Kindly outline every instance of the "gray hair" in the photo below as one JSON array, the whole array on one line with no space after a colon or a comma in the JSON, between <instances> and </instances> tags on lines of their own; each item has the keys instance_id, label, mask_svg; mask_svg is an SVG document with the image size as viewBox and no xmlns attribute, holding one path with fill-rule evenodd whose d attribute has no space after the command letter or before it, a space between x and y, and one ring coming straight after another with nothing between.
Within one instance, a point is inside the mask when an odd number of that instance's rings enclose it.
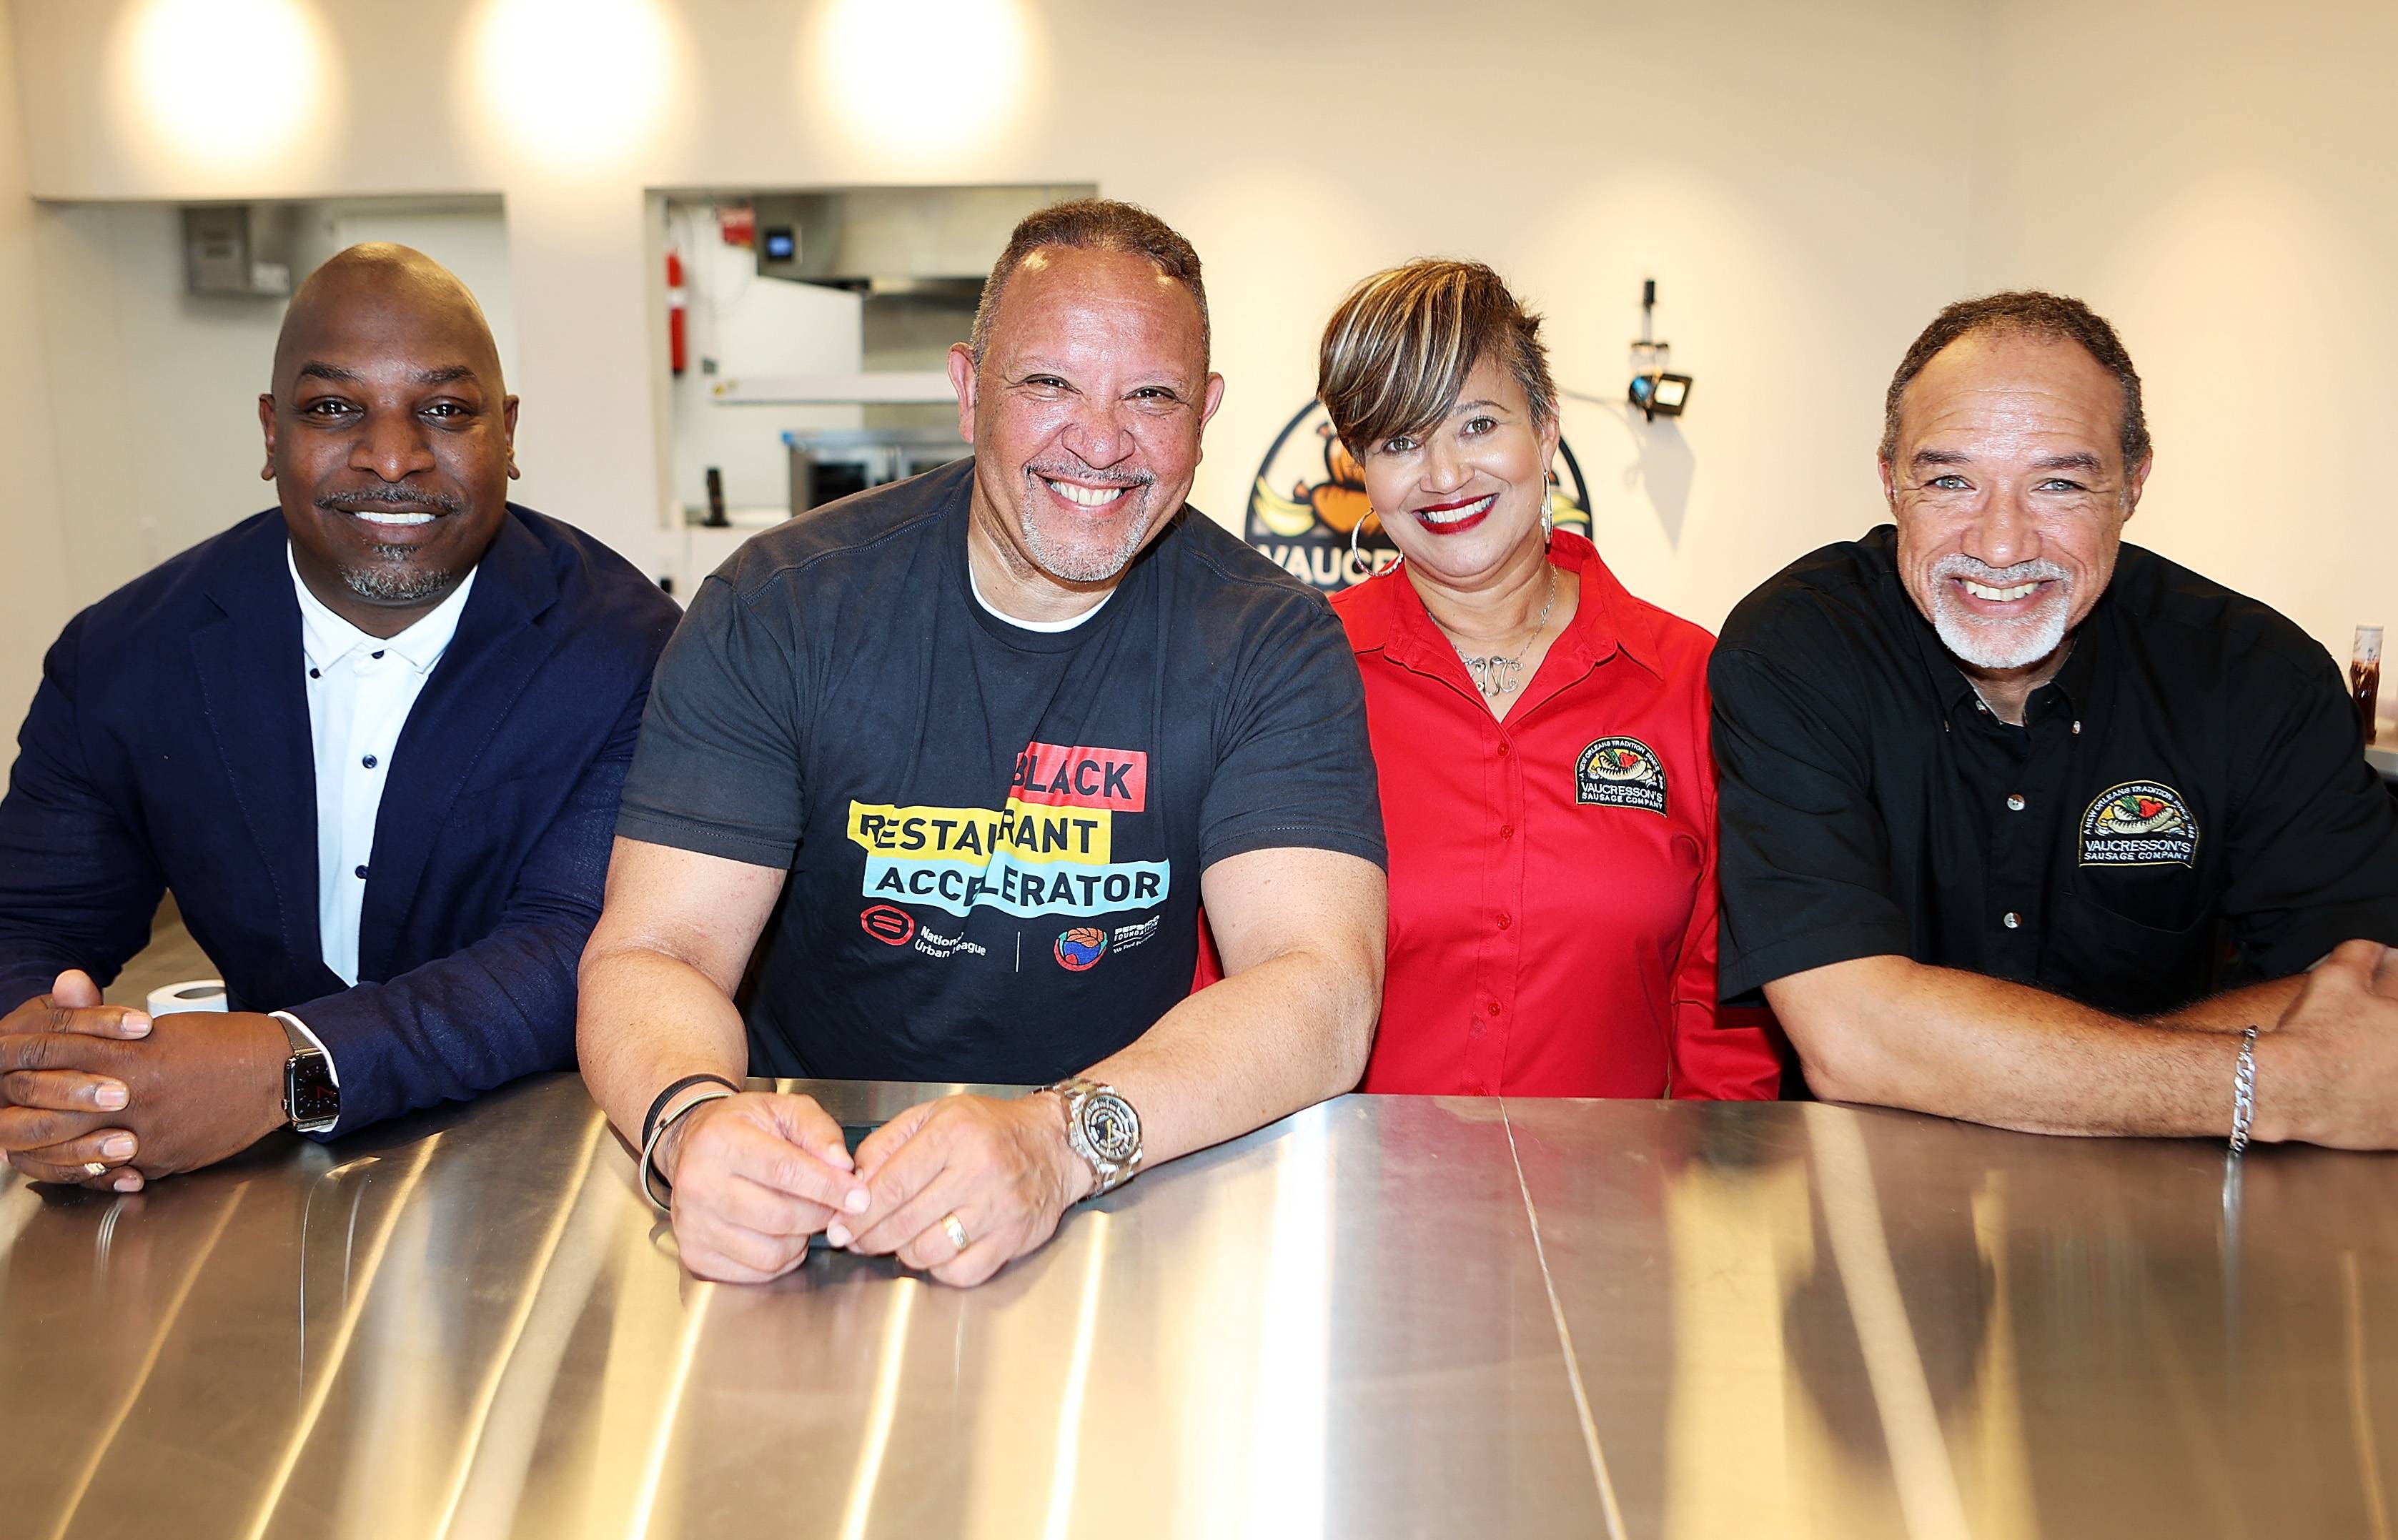
<instances>
[{"instance_id":1,"label":"gray hair","mask_svg":"<svg viewBox=\"0 0 2398 1540\"><path fill-rule=\"evenodd\" d=\"M2144 416L2141 382L2126 350L2111 325L2081 301L2035 289L2001 292L1952 303L1941 312L1915 341L1902 359L1886 395L1884 433L1878 454L1887 463L1896 455L1902 398L1907 386L1941 350L1966 336L1986 332L2016 333L2076 343L2117 380L2122 391L2121 449L2126 473L2149 455L2153 448Z\"/></svg>"},{"instance_id":2,"label":"gray hair","mask_svg":"<svg viewBox=\"0 0 2398 1540\"><path fill-rule=\"evenodd\" d=\"M1018 223L984 285L970 333L970 350L978 366L986 353L991 322L1009 280L1029 256L1044 247L1135 254L1151 261L1164 276L1183 284L1197 305L1202 326L1203 364L1208 350L1211 335L1200 260L1190 241L1145 208L1118 200L1089 198L1058 203L1033 212Z\"/></svg>"}]
</instances>

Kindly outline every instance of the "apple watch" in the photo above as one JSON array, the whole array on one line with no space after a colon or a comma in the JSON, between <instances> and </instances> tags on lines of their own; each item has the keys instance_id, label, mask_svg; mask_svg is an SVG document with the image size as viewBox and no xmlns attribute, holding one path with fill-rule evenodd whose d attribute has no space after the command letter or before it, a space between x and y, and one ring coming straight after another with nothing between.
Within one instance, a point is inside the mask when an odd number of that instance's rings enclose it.
<instances>
[{"instance_id":1,"label":"apple watch","mask_svg":"<svg viewBox=\"0 0 2398 1540\"><path fill-rule=\"evenodd\" d=\"M293 1132L309 1134L330 1131L341 1117L341 1095L326 1052L290 1024L278 1018L292 1050L284 1065L282 1112Z\"/></svg>"}]
</instances>

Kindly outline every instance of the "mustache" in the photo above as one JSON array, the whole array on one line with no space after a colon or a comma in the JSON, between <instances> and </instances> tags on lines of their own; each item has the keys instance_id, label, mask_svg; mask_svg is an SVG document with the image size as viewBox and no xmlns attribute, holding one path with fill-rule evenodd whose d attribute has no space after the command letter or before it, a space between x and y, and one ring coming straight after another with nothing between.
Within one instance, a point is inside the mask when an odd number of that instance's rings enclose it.
<instances>
[{"instance_id":1,"label":"mustache","mask_svg":"<svg viewBox=\"0 0 2398 1540\"><path fill-rule=\"evenodd\" d=\"M353 514L362 510L384 511L420 511L442 515L457 513L463 501L453 495L401 485L326 494L315 500L315 507L331 513Z\"/></svg>"},{"instance_id":2,"label":"mustache","mask_svg":"<svg viewBox=\"0 0 2398 1540\"><path fill-rule=\"evenodd\" d=\"M1027 462L1025 472L1031 475L1072 477L1099 484L1125 487L1147 487L1154 484L1156 477L1152 472L1110 470L1094 467L1077 457L1069 457Z\"/></svg>"},{"instance_id":3,"label":"mustache","mask_svg":"<svg viewBox=\"0 0 2398 1540\"><path fill-rule=\"evenodd\" d=\"M1965 578L1991 586L2009 586L2028 582L2051 581L2070 584L2072 575L2059 564L2043 559L2021 562L2003 568L1993 568L1978 559L1960 554L1952 554L1936 561L1931 574L1936 580Z\"/></svg>"}]
</instances>

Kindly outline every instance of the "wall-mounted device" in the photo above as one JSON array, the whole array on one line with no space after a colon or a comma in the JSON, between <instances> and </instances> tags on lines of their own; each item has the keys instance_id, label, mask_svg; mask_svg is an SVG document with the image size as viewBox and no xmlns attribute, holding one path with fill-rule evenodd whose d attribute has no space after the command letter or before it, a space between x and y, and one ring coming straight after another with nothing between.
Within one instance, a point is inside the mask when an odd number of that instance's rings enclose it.
<instances>
[{"instance_id":1,"label":"wall-mounted device","mask_svg":"<svg viewBox=\"0 0 2398 1540\"><path fill-rule=\"evenodd\" d=\"M241 204L184 207L182 211L188 292L195 295L287 298L291 292L299 212L290 205Z\"/></svg>"},{"instance_id":2,"label":"wall-mounted device","mask_svg":"<svg viewBox=\"0 0 2398 1540\"><path fill-rule=\"evenodd\" d=\"M1656 301L1656 280L1644 279L1641 336L1632 343L1637 371L1628 385L1628 401L1650 422L1659 416L1680 416L1685 409L1693 382L1690 375L1670 372L1665 367L1670 361L1670 344L1653 336L1653 312Z\"/></svg>"}]
</instances>

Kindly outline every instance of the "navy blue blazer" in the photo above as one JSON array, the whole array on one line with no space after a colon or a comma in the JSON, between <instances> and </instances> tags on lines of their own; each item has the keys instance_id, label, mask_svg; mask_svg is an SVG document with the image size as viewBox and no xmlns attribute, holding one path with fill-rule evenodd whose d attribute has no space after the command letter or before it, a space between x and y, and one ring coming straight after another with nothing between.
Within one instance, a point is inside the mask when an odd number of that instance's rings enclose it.
<instances>
[{"instance_id":1,"label":"navy blue blazer","mask_svg":"<svg viewBox=\"0 0 2398 1540\"><path fill-rule=\"evenodd\" d=\"M81 967L104 985L146 942L162 890L172 890L192 935L224 976L235 1010L291 1010L328 1045L341 1074L344 1131L573 1062L576 964L599 913L622 783L633 751L654 661L679 616L675 604L621 556L573 528L510 503L448 647L403 726L380 806L359 931L359 984L348 988L321 962L314 759L299 615L280 512L268 510L178 556L75 616L48 653L0 812L0 1010L48 991L59 971Z\"/></svg>"}]
</instances>

